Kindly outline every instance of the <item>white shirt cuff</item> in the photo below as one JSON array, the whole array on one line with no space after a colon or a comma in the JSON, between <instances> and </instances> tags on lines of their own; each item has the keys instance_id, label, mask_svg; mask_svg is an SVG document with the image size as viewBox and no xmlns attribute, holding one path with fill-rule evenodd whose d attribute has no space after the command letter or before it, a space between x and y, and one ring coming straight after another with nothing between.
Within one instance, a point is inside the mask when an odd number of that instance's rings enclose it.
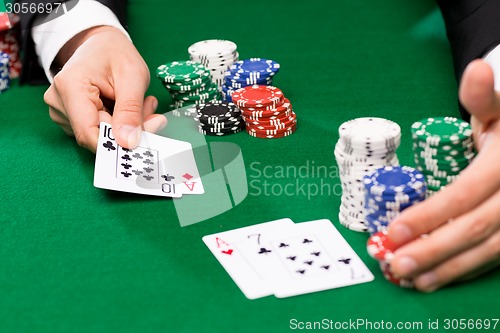
<instances>
[{"instance_id":1,"label":"white shirt cuff","mask_svg":"<svg viewBox=\"0 0 500 333\"><path fill-rule=\"evenodd\" d=\"M484 57L484 61L487 63L492 67L494 75L494 88L496 91L500 91L500 45L496 47L491 51Z\"/></svg>"},{"instance_id":2,"label":"white shirt cuff","mask_svg":"<svg viewBox=\"0 0 500 333\"><path fill-rule=\"evenodd\" d=\"M44 23L43 22L47 16L38 16L35 20L32 30L32 35L35 46L36 53L48 79L51 83L55 74L50 69L52 64L62 47L72 38L79 33L93 27L100 26L111 26L120 30L130 39L129 35L123 27L114 13L106 6L94 0L80 0L74 8L57 18Z\"/></svg>"}]
</instances>

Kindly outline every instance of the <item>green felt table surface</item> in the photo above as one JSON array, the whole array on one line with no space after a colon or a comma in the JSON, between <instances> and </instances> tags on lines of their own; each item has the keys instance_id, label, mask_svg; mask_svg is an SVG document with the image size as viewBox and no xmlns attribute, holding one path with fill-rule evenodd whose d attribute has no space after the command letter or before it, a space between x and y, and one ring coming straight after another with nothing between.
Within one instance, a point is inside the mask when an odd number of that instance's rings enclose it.
<instances>
[{"instance_id":1,"label":"green felt table surface","mask_svg":"<svg viewBox=\"0 0 500 333\"><path fill-rule=\"evenodd\" d=\"M422 322L426 329L429 320L499 318L500 270L495 271L471 282L454 285L432 294L426 294L400 288L385 281L376 262L370 259L365 250L367 235L346 230L337 223L340 195L324 193L309 198L303 194L274 196L249 194L241 203L225 213L193 225L181 227L172 200L106 191L93 187L94 155L81 148L50 120L43 100L44 86L19 86L15 81L10 90L0 95L1 179L0 206L0 332L289 332L291 320L312 321L327 319L339 322L361 319L377 322ZM338 138L337 129L342 122L355 117L376 116L393 120L402 126L403 138L398 154L402 164L412 165L410 131L412 122L428 116L457 116L456 86L443 22L433 1L416 0L286 1L189 1L132 0L129 5L129 29L136 45L150 67L152 80L149 92L158 97L160 114L169 110L170 97L153 75L159 63L188 58L187 47L196 41L215 38L232 40L237 43L241 58L262 57L277 60L282 67L274 82L292 102L300 125L294 135L281 140L261 140L242 133L209 141L231 142L240 146L249 176L251 163L274 167L314 165L335 166L333 148ZM204 235L273 220L287 216L297 222L328 218L333 222L374 274L375 280L369 283L284 299L271 296L256 300L247 300L201 240ZM272 184L285 185L297 179L276 177L267 180ZM303 178L300 183L317 184L321 178ZM328 178L323 181L335 184L340 180ZM374 331L362 327L357 331Z\"/></svg>"}]
</instances>

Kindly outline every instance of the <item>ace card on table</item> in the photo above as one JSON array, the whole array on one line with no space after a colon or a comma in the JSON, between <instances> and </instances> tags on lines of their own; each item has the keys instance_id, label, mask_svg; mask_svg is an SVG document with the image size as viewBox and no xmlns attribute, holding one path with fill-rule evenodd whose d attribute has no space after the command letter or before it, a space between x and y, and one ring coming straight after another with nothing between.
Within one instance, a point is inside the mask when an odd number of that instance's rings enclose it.
<instances>
[{"instance_id":1,"label":"ace card on table","mask_svg":"<svg viewBox=\"0 0 500 333\"><path fill-rule=\"evenodd\" d=\"M99 188L132 193L178 198L185 194L204 194L204 189L195 160L191 144L187 142L162 137L151 133L143 132L138 146L134 149L129 149L119 146L115 141L110 124L102 122L100 126L99 138L96 156L94 179L94 186Z\"/></svg>"},{"instance_id":2,"label":"ace card on table","mask_svg":"<svg viewBox=\"0 0 500 333\"><path fill-rule=\"evenodd\" d=\"M249 300L273 294L277 297L282 298L373 281L374 277L358 256L332 224L330 220L325 219L295 224L289 219L282 219L202 237L204 242Z\"/></svg>"}]
</instances>

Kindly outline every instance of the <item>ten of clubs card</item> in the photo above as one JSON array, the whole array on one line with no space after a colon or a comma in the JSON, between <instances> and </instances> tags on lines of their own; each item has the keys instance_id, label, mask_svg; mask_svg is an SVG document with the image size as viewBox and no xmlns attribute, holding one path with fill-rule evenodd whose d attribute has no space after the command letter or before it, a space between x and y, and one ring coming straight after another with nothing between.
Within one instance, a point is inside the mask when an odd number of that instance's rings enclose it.
<instances>
[{"instance_id":1,"label":"ten of clubs card","mask_svg":"<svg viewBox=\"0 0 500 333\"><path fill-rule=\"evenodd\" d=\"M138 147L134 149L127 149L118 145L113 137L111 125L107 123L101 122L96 157L94 179L94 187L132 193L179 198L184 194L204 194L204 188L196 164L191 144L187 142L170 139L146 132L142 133Z\"/></svg>"}]
</instances>

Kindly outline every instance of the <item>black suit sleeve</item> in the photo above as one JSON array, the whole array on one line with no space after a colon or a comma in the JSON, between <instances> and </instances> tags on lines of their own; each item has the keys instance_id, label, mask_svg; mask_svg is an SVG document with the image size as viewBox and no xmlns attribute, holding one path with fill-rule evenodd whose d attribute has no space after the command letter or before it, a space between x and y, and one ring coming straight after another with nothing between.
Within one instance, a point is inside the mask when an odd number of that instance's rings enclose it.
<instances>
[{"instance_id":1,"label":"black suit sleeve","mask_svg":"<svg viewBox=\"0 0 500 333\"><path fill-rule=\"evenodd\" d=\"M459 83L466 66L475 59L483 57L486 53L500 43L500 0L437 0L445 21L448 38L450 42L454 62L455 76ZM464 108L460 105L460 111L465 120L469 120L470 116Z\"/></svg>"},{"instance_id":2,"label":"black suit sleeve","mask_svg":"<svg viewBox=\"0 0 500 333\"><path fill-rule=\"evenodd\" d=\"M29 14L20 14L21 20L21 27L22 31L21 38L21 47L23 51L23 68L20 79L21 84L26 83L39 84L47 82L43 69L40 67L35 50L33 40L31 35L31 31L36 14L27 13ZM118 18L121 24L127 29L126 8L127 0L97 0L112 10ZM72 9L76 5L78 1L61 0L57 1L53 0L21 0L17 2L43 3L66 2L68 11Z\"/></svg>"}]
</instances>

